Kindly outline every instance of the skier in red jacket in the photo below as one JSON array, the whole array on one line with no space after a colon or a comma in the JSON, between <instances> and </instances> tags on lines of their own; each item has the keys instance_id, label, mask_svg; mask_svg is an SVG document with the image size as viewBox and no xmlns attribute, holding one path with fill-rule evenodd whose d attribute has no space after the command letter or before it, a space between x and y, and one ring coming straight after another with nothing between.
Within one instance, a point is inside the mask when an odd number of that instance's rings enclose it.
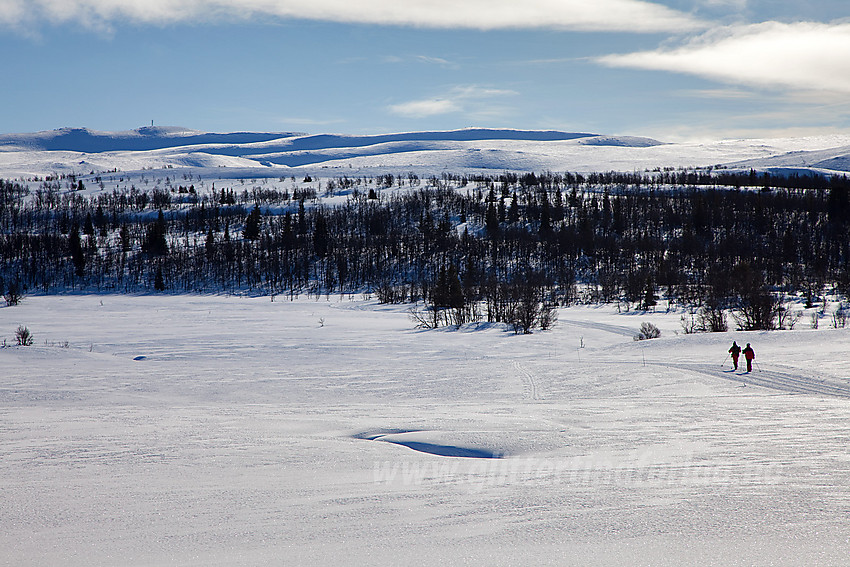
<instances>
[{"instance_id":1,"label":"skier in red jacket","mask_svg":"<svg viewBox=\"0 0 850 567\"><path fill-rule=\"evenodd\" d=\"M741 349L734 340L732 345L728 352L730 352L733 363L733 370L738 370L738 360L742 349Z\"/></svg>"},{"instance_id":2,"label":"skier in red jacket","mask_svg":"<svg viewBox=\"0 0 850 567\"><path fill-rule=\"evenodd\" d=\"M754 351L749 343L747 343L746 347L743 351L746 360L747 366L747 371L748 373L752 371L752 362L755 357Z\"/></svg>"}]
</instances>

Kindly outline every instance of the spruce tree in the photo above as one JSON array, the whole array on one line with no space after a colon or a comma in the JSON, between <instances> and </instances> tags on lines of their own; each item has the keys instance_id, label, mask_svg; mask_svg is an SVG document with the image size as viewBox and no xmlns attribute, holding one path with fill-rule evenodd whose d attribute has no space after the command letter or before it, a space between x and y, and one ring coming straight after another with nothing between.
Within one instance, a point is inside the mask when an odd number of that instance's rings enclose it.
<instances>
[{"instance_id":1,"label":"spruce tree","mask_svg":"<svg viewBox=\"0 0 850 567\"><path fill-rule=\"evenodd\" d=\"M75 270L75 275L78 277L83 277L85 268L85 256L83 252L82 243L77 225L74 225L71 229L69 235L69 249Z\"/></svg>"},{"instance_id":2,"label":"spruce tree","mask_svg":"<svg viewBox=\"0 0 850 567\"><path fill-rule=\"evenodd\" d=\"M328 230L327 223L323 214L319 212L316 217L313 237L314 249L318 257L323 258L328 255L330 247L330 238Z\"/></svg>"},{"instance_id":3,"label":"spruce tree","mask_svg":"<svg viewBox=\"0 0 850 567\"><path fill-rule=\"evenodd\" d=\"M499 232L499 220L497 211L492 201L490 201L486 212L485 221L485 227L488 235L492 238L496 237Z\"/></svg>"},{"instance_id":4,"label":"spruce tree","mask_svg":"<svg viewBox=\"0 0 850 567\"><path fill-rule=\"evenodd\" d=\"M259 207L255 206L247 217L245 227L243 231L243 238L250 240L257 240L260 236L260 214Z\"/></svg>"},{"instance_id":5,"label":"spruce tree","mask_svg":"<svg viewBox=\"0 0 850 567\"><path fill-rule=\"evenodd\" d=\"M208 260L213 260L215 253L215 237L211 226L208 230L205 241L205 255Z\"/></svg>"},{"instance_id":6,"label":"spruce tree","mask_svg":"<svg viewBox=\"0 0 850 567\"><path fill-rule=\"evenodd\" d=\"M157 291L165 291L165 285L162 270L160 266L158 266L155 276L154 289Z\"/></svg>"},{"instance_id":7,"label":"spruce tree","mask_svg":"<svg viewBox=\"0 0 850 567\"><path fill-rule=\"evenodd\" d=\"M162 210L159 210L157 221L149 226L145 241L142 250L153 256L163 256L168 254L168 244L166 239L167 227Z\"/></svg>"},{"instance_id":8,"label":"spruce tree","mask_svg":"<svg viewBox=\"0 0 850 567\"><path fill-rule=\"evenodd\" d=\"M95 231L94 232L94 227L91 215L90 213L87 213L84 224L83 233L89 236L93 236Z\"/></svg>"}]
</instances>

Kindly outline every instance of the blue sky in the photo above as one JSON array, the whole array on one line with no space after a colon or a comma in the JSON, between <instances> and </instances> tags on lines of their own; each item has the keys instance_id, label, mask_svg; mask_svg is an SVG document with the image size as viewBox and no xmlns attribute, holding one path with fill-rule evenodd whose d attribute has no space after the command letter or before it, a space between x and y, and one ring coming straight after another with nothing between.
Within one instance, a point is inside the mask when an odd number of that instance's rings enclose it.
<instances>
[{"instance_id":1,"label":"blue sky","mask_svg":"<svg viewBox=\"0 0 850 567\"><path fill-rule=\"evenodd\" d=\"M292 131L358 134L480 126L646 135L665 140L819 134L850 131L850 2L835 0L287 0L0 0L0 51L5 54L0 63L4 85L0 92L0 133L29 132L77 125L99 130L124 130L155 123L211 131Z\"/></svg>"}]
</instances>

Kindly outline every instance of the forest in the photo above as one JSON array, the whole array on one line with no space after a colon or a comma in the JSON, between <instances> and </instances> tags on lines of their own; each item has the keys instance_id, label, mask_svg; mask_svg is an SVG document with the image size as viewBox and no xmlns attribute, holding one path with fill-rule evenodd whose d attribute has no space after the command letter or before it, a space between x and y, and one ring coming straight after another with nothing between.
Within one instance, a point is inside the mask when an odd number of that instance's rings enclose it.
<instances>
[{"instance_id":1,"label":"forest","mask_svg":"<svg viewBox=\"0 0 850 567\"><path fill-rule=\"evenodd\" d=\"M0 290L11 302L28 293L57 293L71 290L118 293L253 293L280 296L368 293L387 303L411 303L411 317L424 328L481 321L510 323L520 333L552 325L555 307L578 302L619 302L629 309L653 309L660 300L693 308L692 330L726 331L728 313L741 329L774 329L784 325L783 297L796 296L813 306L826 292L850 295L850 180L814 175L775 176L754 172L705 171L658 171L641 173L449 175L420 180L416 175L326 179L322 197L310 183L293 186L292 190L227 187L201 193L193 185L89 191L73 176L40 179L34 184L0 180Z\"/></svg>"}]
</instances>

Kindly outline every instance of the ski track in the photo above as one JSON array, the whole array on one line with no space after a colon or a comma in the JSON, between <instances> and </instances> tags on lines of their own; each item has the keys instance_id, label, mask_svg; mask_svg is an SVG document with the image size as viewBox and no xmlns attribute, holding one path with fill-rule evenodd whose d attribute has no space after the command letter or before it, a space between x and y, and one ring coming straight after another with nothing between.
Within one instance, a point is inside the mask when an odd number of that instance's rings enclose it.
<instances>
[{"instance_id":1,"label":"ski track","mask_svg":"<svg viewBox=\"0 0 850 567\"><path fill-rule=\"evenodd\" d=\"M713 377L720 377L724 379L785 392L799 394L806 394L850 399L850 384L838 382L836 379L828 380L826 378L796 374L769 369L765 371L757 369L751 373L733 372L719 370L714 365L691 363L676 363L678 364L648 362L647 364L696 372Z\"/></svg>"},{"instance_id":2,"label":"ski track","mask_svg":"<svg viewBox=\"0 0 850 567\"><path fill-rule=\"evenodd\" d=\"M587 321L560 319L557 321L561 324L566 324L583 328L594 329L611 333L622 336L633 337L639 332L637 330L632 328L610 324Z\"/></svg>"},{"instance_id":3,"label":"ski track","mask_svg":"<svg viewBox=\"0 0 850 567\"><path fill-rule=\"evenodd\" d=\"M523 381L528 388L532 400L538 401L543 399L537 382L533 374L518 361L513 361L514 366L521 376Z\"/></svg>"}]
</instances>

